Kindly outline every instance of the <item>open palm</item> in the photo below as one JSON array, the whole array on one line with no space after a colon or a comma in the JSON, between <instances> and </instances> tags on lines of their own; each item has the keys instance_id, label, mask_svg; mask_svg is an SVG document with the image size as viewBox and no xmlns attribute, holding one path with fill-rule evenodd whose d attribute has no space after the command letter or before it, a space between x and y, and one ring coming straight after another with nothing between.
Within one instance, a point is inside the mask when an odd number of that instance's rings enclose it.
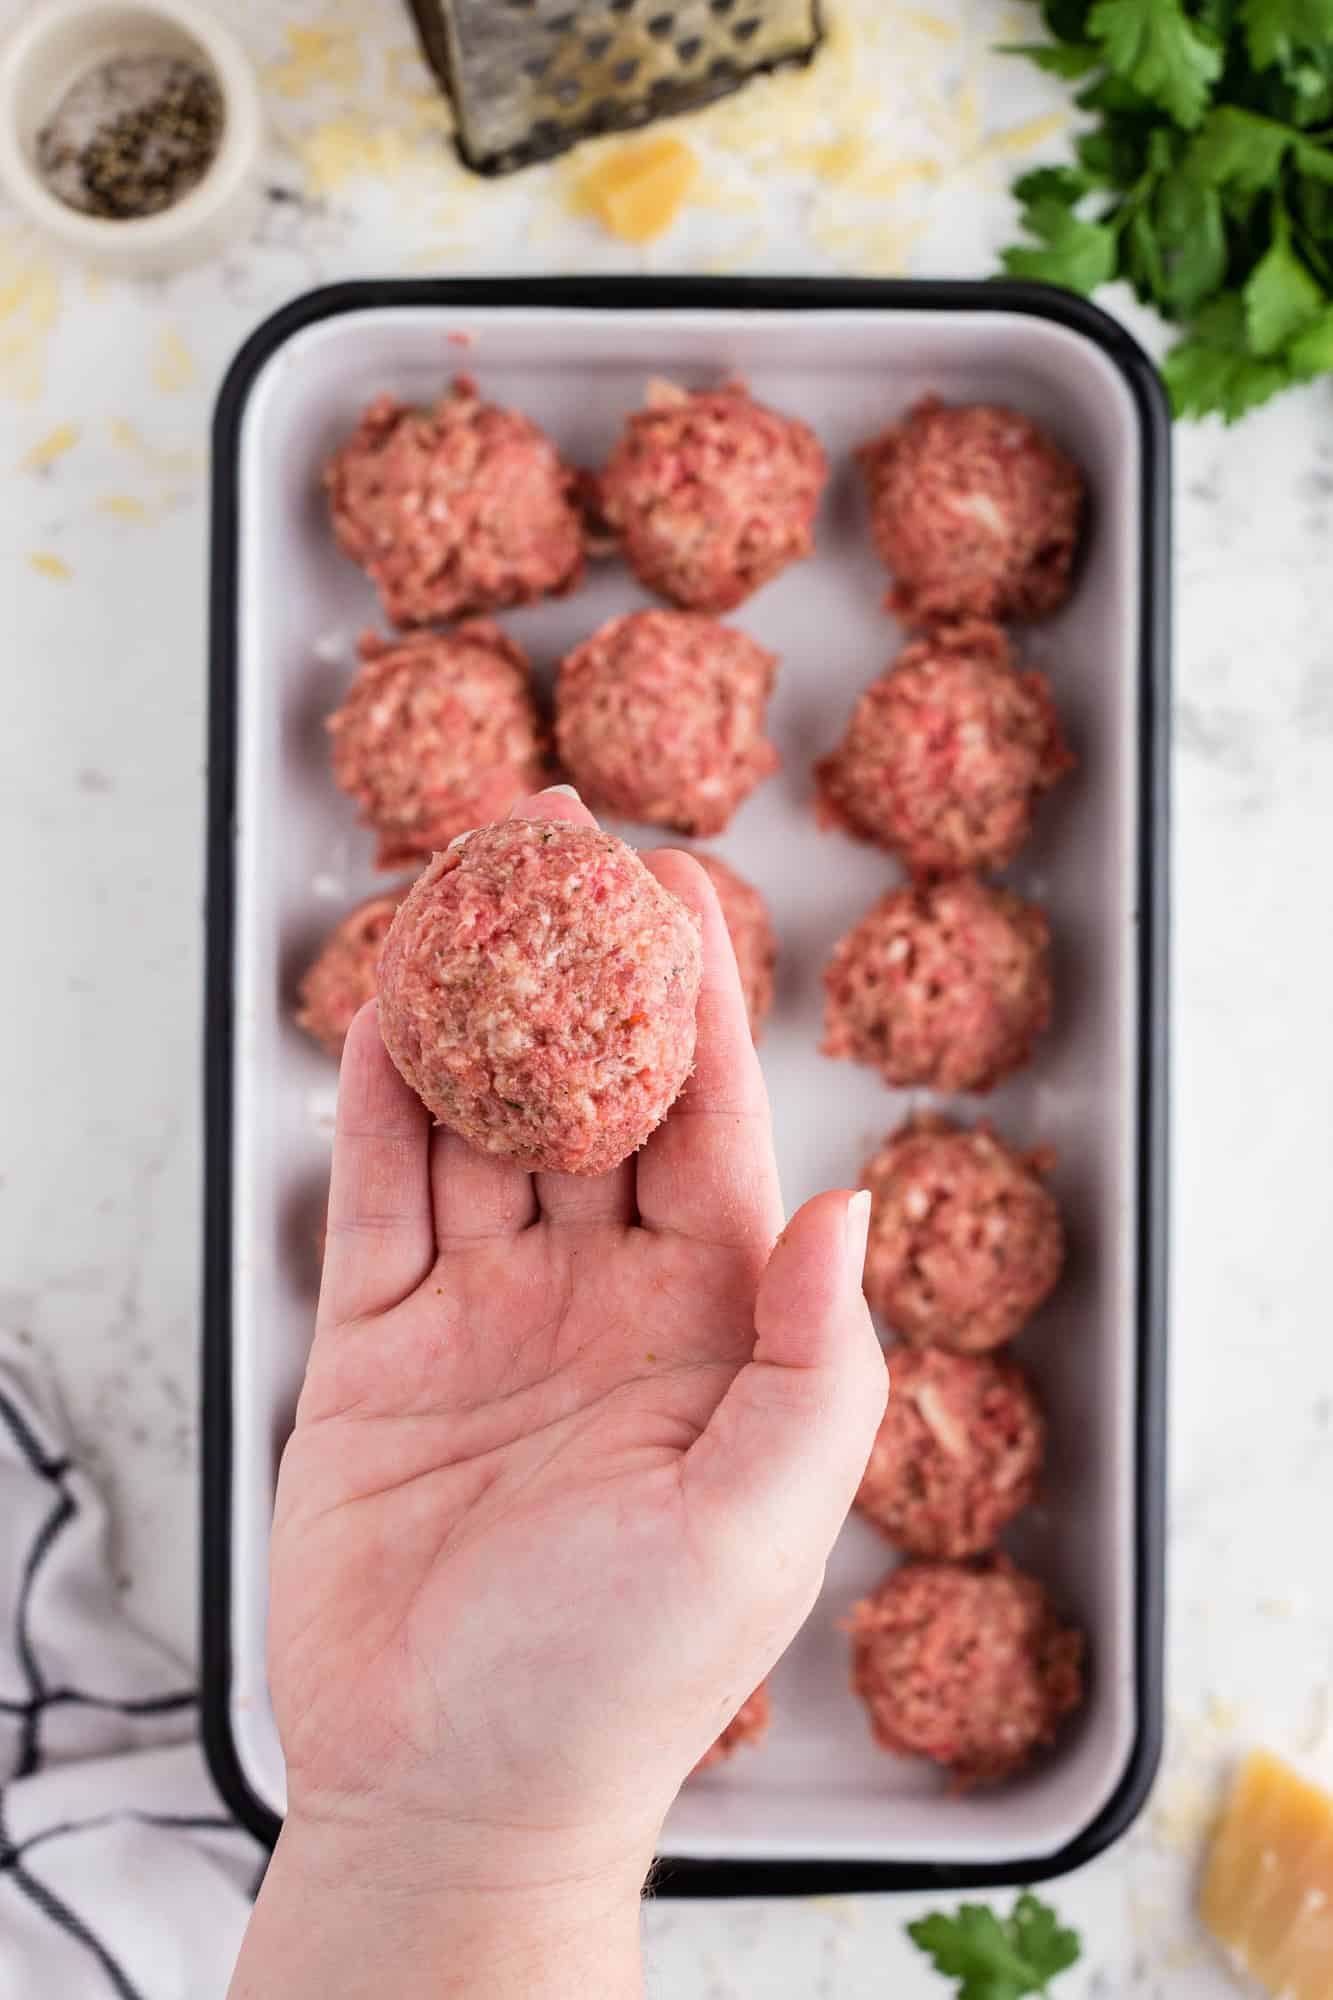
<instances>
[{"instance_id":1,"label":"open palm","mask_svg":"<svg viewBox=\"0 0 1333 2000\"><path fill-rule=\"evenodd\" d=\"M308 1374L281 1473L272 1557L271 1672L293 1803L310 1815L347 1813L369 1796L473 1830L596 1840L599 1828L653 1835L678 1784L788 1642L817 1593L825 1559L864 1466L884 1399L884 1368L859 1288L865 1224L842 1193L819 1197L784 1231L765 1094L727 935L708 878L687 856L662 852L649 865L703 919L705 964L695 1074L666 1122L634 1160L598 1179L523 1174L431 1124L384 1054L371 1007L356 1020L344 1053L323 1291ZM574 800L546 793L519 809L529 816L588 818Z\"/></svg>"}]
</instances>

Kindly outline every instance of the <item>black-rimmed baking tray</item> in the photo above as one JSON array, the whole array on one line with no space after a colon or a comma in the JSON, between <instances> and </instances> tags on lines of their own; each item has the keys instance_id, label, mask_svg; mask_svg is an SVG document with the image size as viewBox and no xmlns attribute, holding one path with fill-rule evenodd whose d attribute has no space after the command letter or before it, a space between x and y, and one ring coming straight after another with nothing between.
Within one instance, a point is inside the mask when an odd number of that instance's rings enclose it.
<instances>
[{"instance_id":1,"label":"black-rimmed baking tray","mask_svg":"<svg viewBox=\"0 0 1333 2000\"><path fill-rule=\"evenodd\" d=\"M426 400L464 362L491 396L528 408L574 459L594 463L652 375L696 384L742 374L759 396L814 423L836 467L814 557L759 593L737 618L783 656L772 720L785 771L750 800L717 848L760 884L775 909L784 947L778 1006L764 1045L788 1201L849 1178L906 1104L861 1071L817 1056L819 970L833 940L892 879L884 857L814 827L809 761L836 739L851 700L897 644L850 467L850 449L922 393L1011 402L1043 420L1086 467L1092 500L1088 548L1070 607L1021 641L1050 675L1081 769L1050 805L1011 878L1050 907L1057 941L1058 1022L1031 1068L984 1105L1006 1136L1054 1143L1073 1252L1063 1286L1021 1341L1049 1408L1053 1445L1043 1504L1023 1521L1012 1544L1089 1631L1092 1666L1086 1707L1047 1758L1002 1789L949 1799L936 1773L874 1751L847 1681L839 1614L888 1566L884 1546L858 1518L843 1531L818 1607L774 1677L775 1726L766 1745L689 1784L668 1822L658 1892L712 1895L983 1885L1051 1876L1086 1861L1126 1829L1146 1797L1160 1749L1162 1691L1165 1309L1170 428L1156 374L1129 336L1097 309L1060 292L1012 283L564 279L363 283L320 290L277 313L243 347L220 393L214 430L204 1306L204 1734L217 1782L240 1818L270 1841L281 1823L283 1772L264 1679L265 1559L273 1481L307 1346L313 1305L313 1240L326 1169L334 1077L290 1026L292 974L321 931L371 884L368 843L328 779L321 724L349 675L356 632L377 620L369 586L334 550L317 489L323 457L378 390ZM643 600L614 563L572 598L509 618L542 673L603 618Z\"/></svg>"}]
</instances>

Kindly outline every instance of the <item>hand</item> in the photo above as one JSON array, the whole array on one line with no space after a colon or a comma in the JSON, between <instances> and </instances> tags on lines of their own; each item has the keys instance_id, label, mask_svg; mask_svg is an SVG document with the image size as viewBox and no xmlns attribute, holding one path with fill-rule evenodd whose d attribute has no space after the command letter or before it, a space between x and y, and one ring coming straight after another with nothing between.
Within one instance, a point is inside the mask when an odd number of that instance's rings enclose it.
<instances>
[{"instance_id":1,"label":"hand","mask_svg":"<svg viewBox=\"0 0 1333 2000\"><path fill-rule=\"evenodd\" d=\"M357 1018L344 1051L322 1294L307 1377L280 1475L272 1551L269 1671L290 1786L288 1834L310 1852L387 1856L394 1880L487 1898L635 1895L674 1792L807 1616L867 1458L885 1398L885 1369L859 1286L869 1205L838 1192L811 1201L785 1230L765 1093L724 922L704 871L682 853L658 852L647 865L702 917L705 961L695 1071L669 1118L634 1159L601 1178L528 1175L436 1129L383 1053L372 1006ZM590 819L568 795L545 793L516 809L531 817Z\"/></svg>"}]
</instances>

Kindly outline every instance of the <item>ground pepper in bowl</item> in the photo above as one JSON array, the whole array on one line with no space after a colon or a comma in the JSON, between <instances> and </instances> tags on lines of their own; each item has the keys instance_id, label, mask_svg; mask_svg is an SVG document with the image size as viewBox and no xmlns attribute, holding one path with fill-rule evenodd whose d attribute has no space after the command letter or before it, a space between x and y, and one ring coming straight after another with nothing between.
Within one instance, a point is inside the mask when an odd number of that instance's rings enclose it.
<instances>
[{"instance_id":1,"label":"ground pepper in bowl","mask_svg":"<svg viewBox=\"0 0 1333 2000\"><path fill-rule=\"evenodd\" d=\"M69 88L37 139L37 165L50 191L70 208L104 219L133 220L156 214L175 205L201 181L217 154L224 126L223 98L215 78L203 64L182 56L149 53L114 57L91 68Z\"/></svg>"}]
</instances>

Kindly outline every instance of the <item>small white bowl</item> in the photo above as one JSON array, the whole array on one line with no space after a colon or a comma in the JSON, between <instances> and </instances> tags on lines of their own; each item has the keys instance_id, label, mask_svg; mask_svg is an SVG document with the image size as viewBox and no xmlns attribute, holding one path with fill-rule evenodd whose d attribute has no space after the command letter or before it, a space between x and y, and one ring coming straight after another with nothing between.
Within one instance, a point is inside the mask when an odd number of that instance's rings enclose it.
<instances>
[{"instance_id":1,"label":"small white bowl","mask_svg":"<svg viewBox=\"0 0 1333 2000\"><path fill-rule=\"evenodd\" d=\"M18 209L69 249L100 268L133 276L168 271L210 256L246 228L255 208L263 123L254 69L234 36L187 0L147 0L147 4L111 4L111 0L40 0L0 48L0 184ZM197 185L169 208L144 218L107 218L86 214L67 205L48 188L37 166L37 139L68 89L91 69L119 55L165 54L189 58L209 69L221 94L224 116L218 151Z\"/></svg>"}]
</instances>

